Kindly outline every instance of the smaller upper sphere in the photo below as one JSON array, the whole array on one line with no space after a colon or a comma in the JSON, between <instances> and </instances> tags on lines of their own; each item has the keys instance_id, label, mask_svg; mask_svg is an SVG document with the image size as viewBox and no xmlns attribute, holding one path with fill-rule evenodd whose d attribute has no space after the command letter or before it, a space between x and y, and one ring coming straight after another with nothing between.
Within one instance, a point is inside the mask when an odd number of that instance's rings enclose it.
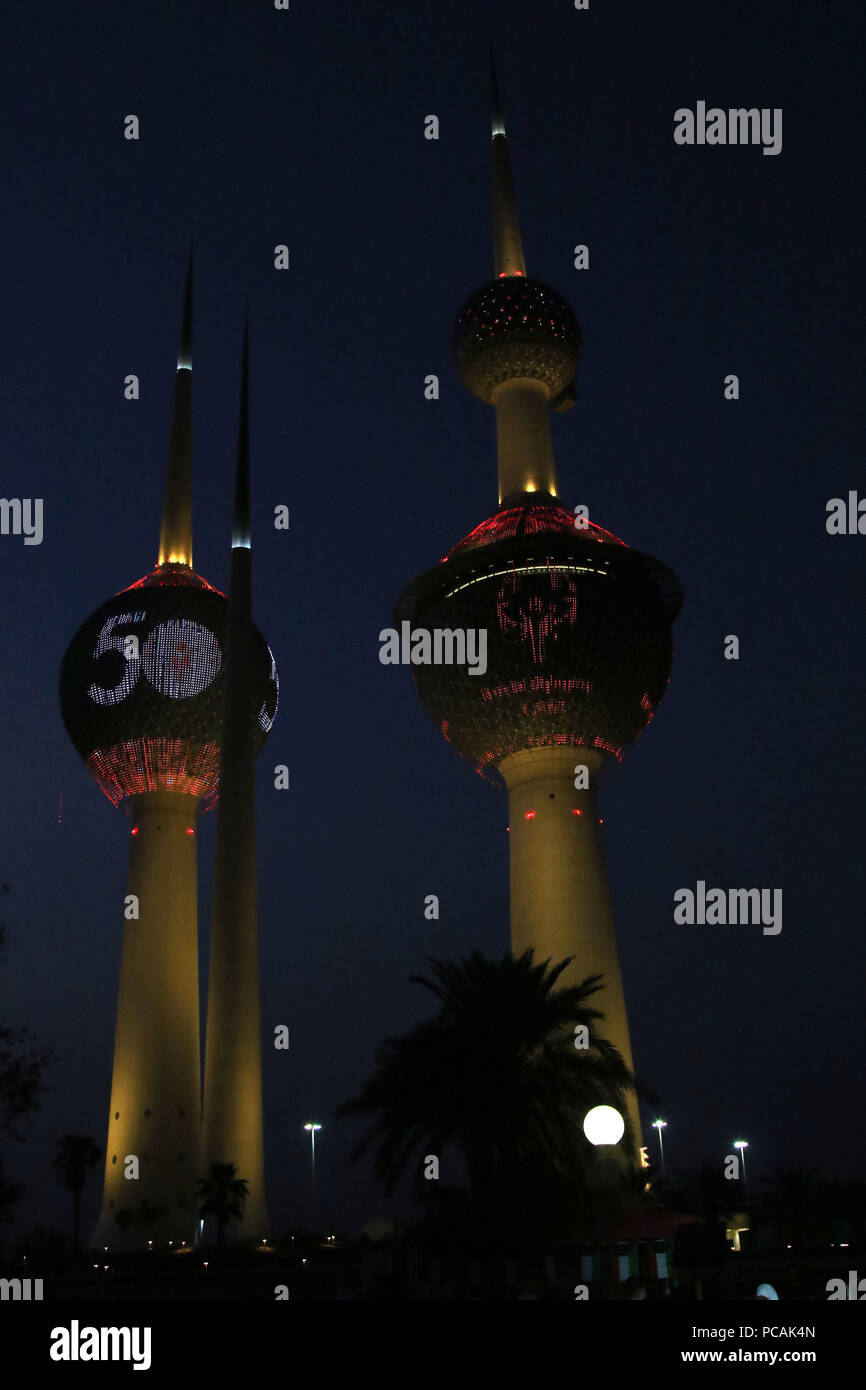
<instances>
[{"instance_id":1,"label":"smaller upper sphere","mask_svg":"<svg viewBox=\"0 0 866 1390\"><path fill-rule=\"evenodd\" d=\"M500 277L486 284L467 301L458 315L453 341L456 362L464 383L473 394L491 404L496 387L516 377L543 381L551 400L557 397L572 383L580 353L580 330L576 317L564 299L545 283L526 277L514 275Z\"/></svg>"}]
</instances>

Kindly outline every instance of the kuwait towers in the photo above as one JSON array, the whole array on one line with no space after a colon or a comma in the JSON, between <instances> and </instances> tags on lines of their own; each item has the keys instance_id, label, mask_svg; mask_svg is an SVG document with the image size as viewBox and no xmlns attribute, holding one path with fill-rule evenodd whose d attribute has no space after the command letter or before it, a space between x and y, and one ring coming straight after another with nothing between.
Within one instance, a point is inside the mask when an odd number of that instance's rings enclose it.
<instances>
[{"instance_id":1,"label":"kuwait towers","mask_svg":"<svg viewBox=\"0 0 866 1390\"><path fill-rule=\"evenodd\" d=\"M137 1248L193 1238L197 1222L197 1180L207 1155L202 1152L196 844L199 814L217 804L229 625L227 599L192 568L191 477L191 266L186 292L158 561L150 572L103 604L80 628L63 659L59 698L67 732L103 791L130 819L130 855L127 892L121 909L123 933L102 1213L92 1243L113 1248ZM263 745L276 711L277 681L273 657L256 629L249 635L245 677L251 693L247 736L254 752ZM237 1133L231 1158L263 1204L260 1167L243 1172L250 1153L245 1134ZM237 985L241 1005L251 1010L249 970ZM248 1080L260 1086L260 1074L251 1064ZM241 873L248 875L250 858L245 849ZM254 880L243 879L254 900Z\"/></svg>"},{"instance_id":2,"label":"kuwait towers","mask_svg":"<svg viewBox=\"0 0 866 1390\"><path fill-rule=\"evenodd\" d=\"M493 159L495 277L468 300L457 318L453 350L466 388L496 410L499 508L406 589L397 604L396 619L414 629L487 629L487 671L481 677L465 665L416 665L413 674L422 702L456 751L506 788L509 805L511 948L515 957L531 946L536 961L575 958L558 980L561 987L600 972L604 986L592 1001L606 1016L601 1028L631 1068L632 1055L596 798L597 775L608 760L621 760L627 746L651 720L668 683L672 654L672 623L682 603L679 582L664 565L634 550L559 499L548 412L572 405L580 342L579 324L565 300L549 286L527 275L509 164L508 149L494 76ZM629 1106L634 1142L641 1143L637 1105Z\"/></svg>"}]
</instances>

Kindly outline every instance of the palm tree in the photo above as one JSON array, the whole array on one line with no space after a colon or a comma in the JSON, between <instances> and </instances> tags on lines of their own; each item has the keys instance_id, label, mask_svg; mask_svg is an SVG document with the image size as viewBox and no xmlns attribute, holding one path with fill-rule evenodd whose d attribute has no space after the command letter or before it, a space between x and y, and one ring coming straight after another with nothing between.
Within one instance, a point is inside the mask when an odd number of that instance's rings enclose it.
<instances>
[{"instance_id":1,"label":"palm tree","mask_svg":"<svg viewBox=\"0 0 866 1390\"><path fill-rule=\"evenodd\" d=\"M671 1200L685 1209L699 1216L711 1225L728 1219L738 1202L737 1185L726 1178L719 1165L705 1162L689 1170L678 1170L680 1185L671 1195Z\"/></svg>"},{"instance_id":2,"label":"palm tree","mask_svg":"<svg viewBox=\"0 0 866 1390\"><path fill-rule=\"evenodd\" d=\"M67 1134L60 1139L53 1165L60 1173L67 1189L73 1193L74 1209L73 1238L73 1247L77 1252L79 1245L80 1200L88 1169L98 1162L102 1156L102 1151L90 1136L82 1136Z\"/></svg>"},{"instance_id":3,"label":"palm tree","mask_svg":"<svg viewBox=\"0 0 866 1390\"><path fill-rule=\"evenodd\" d=\"M141 1199L137 1207L119 1209L115 1215L115 1222L119 1229L126 1232L135 1227L141 1228L146 1236L165 1214L165 1208L161 1206L152 1204L146 1197Z\"/></svg>"},{"instance_id":4,"label":"palm tree","mask_svg":"<svg viewBox=\"0 0 866 1390\"><path fill-rule=\"evenodd\" d=\"M23 1125L31 1123L33 1114L39 1108L41 1095L48 1089L44 1082L45 1072L58 1057L53 1048L40 1045L28 1027L12 1028L0 1018L0 1137L20 1141L24 1140ZM0 961L4 953L8 934L6 926L0 922ZM10 892L7 884L1 883L0 893Z\"/></svg>"},{"instance_id":5,"label":"palm tree","mask_svg":"<svg viewBox=\"0 0 866 1390\"><path fill-rule=\"evenodd\" d=\"M25 1255L31 1260L34 1268L41 1272L53 1273L67 1265L72 1248L71 1241L68 1232L52 1228L37 1227L31 1235L19 1243L18 1250L20 1254Z\"/></svg>"},{"instance_id":6,"label":"palm tree","mask_svg":"<svg viewBox=\"0 0 866 1390\"><path fill-rule=\"evenodd\" d=\"M198 1180L198 1191L203 1200L198 1213L200 1217L214 1216L217 1223L217 1246L220 1251L224 1250L226 1225L233 1219L240 1220L249 1188L247 1180L238 1177L235 1164L212 1163L207 1177Z\"/></svg>"},{"instance_id":7,"label":"palm tree","mask_svg":"<svg viewBox=\"0 0 866 1390\"><path fill-rule=\"evenodd\" d=\"M802 1249L810 1220L816 1213L819 1202L819 1191L816 1170L779 1166L764 1180L772 1190L763 1195L761 1204L764 1211L771 1216L780 1238L791 1244L792 1249Z\"/></svg>"},{"instance_id":8,"label":"palm tree","mask_svg":"<svg viewBox=\"0 0 866 1390\"><path fill-rule=\"evenodd\" d=\"M866 1183L858 1180L849 1180L845 1186L840 1198L842 1212L847 1228L846 1232L848 1241L860 1248L866 1247Z\"/></svg>"},{"instance_id":9,"label":"palm tree","mask_svg":"<svg viewBox=\"0 0 866 1390\"><path fill-rule=\"evenodd\" d=\"M4 1250L4 1226L12 1220L11 1213L26 1189L25 1185L15 1182L6 1175L2 1160L0 1160L0 1262L2 1262Z\"/></svg>"},{"instance_id":10,"label":"palm tree","mask_svg":"<svg viewBox=\"0 0 866 1390\"><path fill-rule=\"evenodd\" d=\"M625 1112L625 1095L636 1083L615 1047L597 1033L596 1023L605 1016L587 1002L601 987L601 975L588 976L579 985L555 989L558 978L572 961L534 963L531 948L517 959L508 954L500 961L490 961L475 950L459 964L428 957L432 977L410 976L440 1000L438 1013L402 1037L386 1039L376 1053L376 1070L357 1097L340 1106L338 1115L374 1115L374 1122L355 1147L354 1158L375 1143L375 1172L389 1194L407 1171L420 1172L419 1155L440 1154L452 1142L465 1158L473 1203L489 1204L495 1193L513 1192L522 1172L542 1168L571 1180L588 1176L594 1153L582 1134L582 1116L595 1104L608 1103ZM579 1050L573 1044L576 1024L588 1027L589 1047Z\"/></svg>"}]
</instances>

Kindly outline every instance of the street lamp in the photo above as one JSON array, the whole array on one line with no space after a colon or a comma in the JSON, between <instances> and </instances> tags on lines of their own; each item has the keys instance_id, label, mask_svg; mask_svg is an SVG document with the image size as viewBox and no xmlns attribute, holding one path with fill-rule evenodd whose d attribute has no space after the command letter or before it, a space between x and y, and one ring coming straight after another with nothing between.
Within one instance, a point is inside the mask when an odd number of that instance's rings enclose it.
<instances>
[{"instance_id":1,"label":"street lamp","mask_svg":"<svg viewBox=\"0 0 866 1390\"><path fill-rule=\"evenodd\" d=\"M598 1105L587 1111L583 1124L584 1133L589 1142L596 1146L614 1146L622 1138L625 1127L622 1115L614 1107L606 1105Z\"/></svg>"},{"instance_id":2,"label":"street lamp","mask_svg":"<svg viewBox=\"0 0 866 1390\"><path fill-rule=\"evenodd\" d=\"M666 1178L666 1170L663 1144L662 1131L666 1126L667 1122L660 1118L653 1121L652 1127L657 1128L662 1168L662 1176Z\"/></svg>"},{"instance_id":3,"label":"street lamp","mask_svg":"<svg viewBox=\"0 0 866 1390\"><path fill-rule=\"evenodd\" d=\"M747 1183L746 1173L745 1150L748 1146L748 1141L739 1140L734 1142L733 1146L740 1150L743 1176L744 1189Z\"/></svg>"},{"instance_id":4,"label":"street lamp","mask_svg":"<svg viewBox=\"0 0 866 1390\"><path fill-rule=\"evenodd\" d=\"M618 1186L619 1170L617 1145L623 1136L625 1128L623 1116L617 1109L608 1105L599 1105L590 1109L584 1117L583 1128L586 1139L595 1147L596 1153L594 1168L595 1178L592 1185L598 1192L610 1194Z\"/></svg>"},{"instance_id":5,"label":"street lamp","mask_svg":"<svg viewBox=\"0 0 866 1390\"><path fill-rule=\"evenodd\" d=\"M316 1181L315 1158L315 1135L317 1131L322 1129L322 1125L315 1122L307 1122L304 1126L305 1130L310 1132L311 1138L312 1185L313 1207L313 1225L315 1229L317 1216L316 1213Z\"/></svg>"}]
</instances>

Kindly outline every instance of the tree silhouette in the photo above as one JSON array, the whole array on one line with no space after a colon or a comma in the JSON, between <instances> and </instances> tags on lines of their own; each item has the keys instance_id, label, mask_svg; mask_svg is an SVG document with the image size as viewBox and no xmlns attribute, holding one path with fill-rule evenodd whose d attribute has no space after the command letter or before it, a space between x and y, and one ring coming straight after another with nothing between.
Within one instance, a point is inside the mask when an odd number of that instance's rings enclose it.
<instances>
[{"instance_id":1,"label":"tree silhouette","mask_svg":"<svg viewBox=\"0 0 866 1390\"><path fill-rule=\"evenodd\" d=\"M73 1195L74 1210L73 1233L73 1247L76 1252L79 1248L80 1201L88 1170L102 1158L102 1151L95 1143L91 1136L82 1136L66 1134L59 1140L53 1166L59 1172L66 1187Z\"/></svg>"},{"instance_id":2,"label":"tree silhouette","mask_svg":"<svg viewBox=\"0 0 866 1390\"><path fill-rule=\"evenodd\" d=\"M860 1180L849 1180L845 1185L840 1198L841 1218L848 1230L848 1241L860 1248L866 1247L866 1183Z\"/></svg>"},{"instance_id":3,"label":"tree silhouette","mask_svg":"<svg viewBox=\"0 0 866 1390\"><path fill-rule=\"evenodd\" d=\"M72 1251L72 1243L69 1235L65 1230L37 1227L30 1236L20 1241L17 1248L19 1253L28 1257L34 1268L41 1272L54 1272L66 1266Z\"/></svg>"},{"instance_id":4,"label":"tree silhouette","mask_svg":"<svg viewBox=\"0 0 866 1390\"><path fill-rule=\"evenodd\" d=\"M137 1207L133 1208L123 1208L115 1213L115 1223L122 1231L127 1231L134 1227L140 1227L146 1236L148 1231L152 1230L165 1213L165 1208L158 1205L152 1204L146 1197L141 1199Z\"/></svg>"},{"instance_id":5,"label":"tree silhouette","mask_svg":"<svg viewBox=\"0 0 866 1390\"><path fill-rule=\"evenodd\" d=\"M488 1205L496 1192L514 1191L522 1174L546 1170L572 1180L589 1176L595 1154L582 1133L582 1118L592 1106L606 1102L625 1112L626 1094L636 1083L616 1048L598 1033L596 1023L605 1016L587 1002L602 986L599 974L568 988L555 989L558 978L572 961L534 963L532 949L515 959L511 954L492 962L475 950L459 964L427 957L432 975L409 977L439 999L439 1012L402 1037L386 1039L377 1050L374 1071L358 1096L339 1107L338 1116L373 1115L375 1120L354 1149L354 1158L375 1144L375 1172L388 1194L407 1172L420 1173L420 1159L455 1144L465 1159L473 1203ZM575 1026L586 1025L588 1047L575 1048Z\"/></svg>"},{"instance_id":6,"label":"tree silhouette","mask_svg":"<svg viewBox=\"0 0 866 1390\"><path fill-rule=\"evenodd\" d=\"M221 1253L224 1249L226 1229L230 1220L240 1220L249 1188L246 1180L238 1177L235 1164L212 1163L208 1175L198 1181L198 1195L204 1199L199 1208L199 1217L215 1216L217 1226L217 1246Z\"/></svg>"},{"instance_id":7,"label":"tree silhouette","mask_svg":"<svg viewBox=\"0 0 866 1390\"><path fill-rule=\"evenodd\" d=\"M771 1219L781 1240L790 1244L793 1250L801 1250L806 1242L809 1228L819 1210L820 1194L817 1170L779 1166L763 1180L771 1189L761 1196L761 1208Z\"/></svg>"},{"instance_id":8,"label":"tree silhouette","mask_svg":"<svg viewBox=\"0 0 866 1390\"><path fill-rule=\"evenodd\" d=\"M6 1175L3 1161L0 1159L0 1262L3 1258L5 1242L4 1237L4 1229L6 1224L12 1220L11 1213L26 1189L25 1185L16 1182Z\"/></svg>"},{"instance_id":9,"label":"tree silhouette","mask_svg":"<svg viewBox=\"0 0 866 1390\"><path fill-rule=\"evenodd\" d=\"M39 1108L39 1096L48 1089L44 1083L44 1075L47 1069L58 1057L53 1048L39 1045L28 1027L13 1028L0 1019L0 1137L22 1141L21 1123L30 1121L33 1112ZM7 928L0 922L0 959L4 951L7 939ZM0 892L9 893L8 885L1 884Z\"/></svg>"},{"instance_id":10,"label":"tree silhouette","mask_svg":"<svg viewBox=\"0 0 866 1390\"><path fill-rule=\"evenodd\" d=\"M711 1224L727 1220L741 1199L738 1184L726 1179L720 1165L704 1162L689 1170L678 1170L679 1186L677 1191L671 1194L671 1200Z\"/></svg>"}]
</instances>

